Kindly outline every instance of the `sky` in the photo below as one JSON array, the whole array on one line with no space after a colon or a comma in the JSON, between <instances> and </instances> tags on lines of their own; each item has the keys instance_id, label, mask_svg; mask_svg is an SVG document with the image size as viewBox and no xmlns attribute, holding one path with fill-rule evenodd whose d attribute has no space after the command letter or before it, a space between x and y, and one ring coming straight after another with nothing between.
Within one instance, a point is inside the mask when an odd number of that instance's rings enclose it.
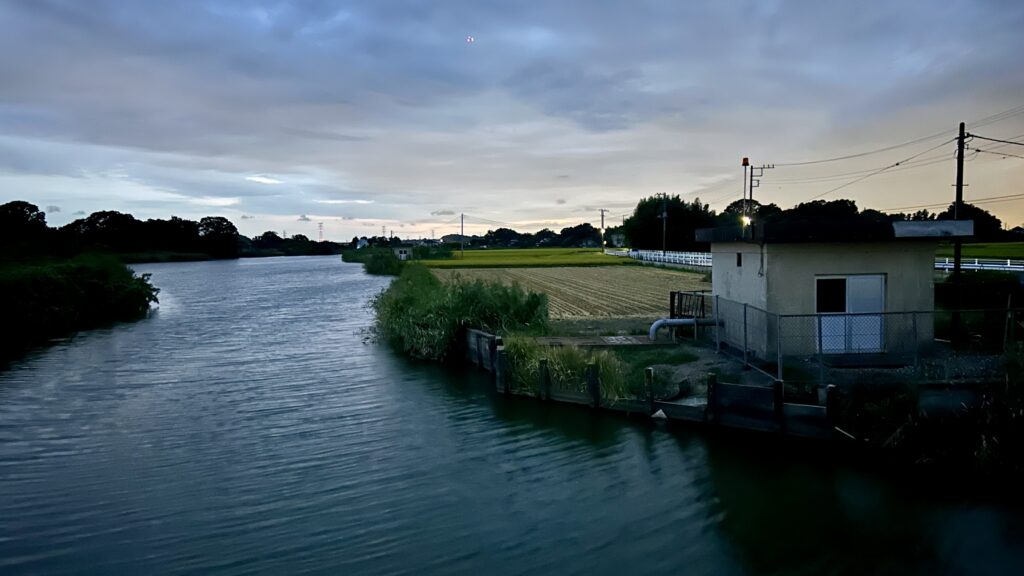
<instances>
[{"instance_id":1,"label":"sky","mask_svg":"<svg viewBox=\"0 0 1024 576\"><path fill-rule=\"evenodd\" d=\"M59 226L97 210L119 210L142 218L225 216L249 236L268 230L317 238L319 222L328 240L380 234L382 227L402 237L437 237L459 231L459 215L465 213L467 234L507 225L525 231L599 222L602 208L610 225L621 222L640 198L664 192L707 202L718 211L744 194L741 158L777 167L765 170L753 197L785 207L813 199L853 198L862 207L889 209L941 205L954 199L956 126L963 120L970 134L1024 141L1024 2L1013 0L858 2L783 1L573 0L538 2L483 0L240 1L0 0L0 201L28 200L46 211L49 224ZM1024 159L1024 147L975 139L967 144L964 199L978 199L1011 227L1024 223L1024 198L1000 198L1023 193ZM841 161L787 165L869 152L925 138L919 142Z\"/></svg>"}]
</instances>

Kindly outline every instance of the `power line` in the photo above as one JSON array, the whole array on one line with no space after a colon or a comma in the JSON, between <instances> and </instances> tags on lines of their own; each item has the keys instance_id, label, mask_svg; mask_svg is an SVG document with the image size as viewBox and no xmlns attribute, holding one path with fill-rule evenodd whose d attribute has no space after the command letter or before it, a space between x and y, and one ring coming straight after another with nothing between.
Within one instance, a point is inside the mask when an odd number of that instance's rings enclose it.
<instances>
[{"instance_id":1,"label":"power line","mask_svg":"<svg viewBox=\"0 0 1024 576\"><path fill-rule=\"evenodd\" d=\"M982 198L970 200L965 200L965 203L976 204L982 204L1007 201L1024 198L1024 193L1015 194ZM878 209L884 212L904 210L929 208L936 207L945 207L954 203L952 202L937 203L887 208Z\"/></svg>"},{"instance_id":2,"label":"power line","mask_svg":"<svg viewBox=\"0 0 1024 576\"><path fill-rule=\"evenodd\" d=\"M956 138L943 142L931 148L889 165L885 166L870 173L857 178L812 197L808 200L814 200L846 187L864 180L875 175L914 159L949 143L956 139Z\"/></svg>"},{"instance_id":3,"label":"power line","mask_svg":"<svg viewBox=\"0 0 1024 576\"><path fill-rule=\"evenodd\" d=\"M869 173L877 170L877 168L868 168L870 169L857 170L843 173L802 178L774 179L770 180L772 184L793 184L814 183L841 180ZM951 157L944 152L942 155L923 158L901 164L900 170L916 168L918 167L946 161Z\"/></svg>"},{"instance_id":4,"label":"power line","mask_svg":"<svg viewBox=\"0 0 1024 576\"><path fill-rule=\"evenodd\" d=\"M990 150L973 148L972 150L976 152L993 154L994 155L999 155L1005 157L1010 157L1024 159L1024 156L1009 153Z\"/></svg>"},{"instance_id":5,"label":"power line","mask_svg":"<svg viewBox=\"0 0 1024 576\"><path fill-rule=\"evenodd\" d=\"M970 137L1005 144L1010 144L1024 146L1024 142L1018 142L1014 141L997 139L981 136L974 134L969 134Z\"/></svg>"},{"instance_id":6,"label":"power line","mask_svg":"<svg viewBox=\"0 0 1024 576\"><path fill-rule=\"evenodd\" d=\"M775 163L776 167L788 167L812 165L859 158L893 150L934 139L950 133L948 129L930 135L918 138L901 143L863 152L828 158L795 162ZM1024 113L1024 104L1009 109L972 122L971 126L978 127L988 125Z\"/></svg>"}]
</instances>

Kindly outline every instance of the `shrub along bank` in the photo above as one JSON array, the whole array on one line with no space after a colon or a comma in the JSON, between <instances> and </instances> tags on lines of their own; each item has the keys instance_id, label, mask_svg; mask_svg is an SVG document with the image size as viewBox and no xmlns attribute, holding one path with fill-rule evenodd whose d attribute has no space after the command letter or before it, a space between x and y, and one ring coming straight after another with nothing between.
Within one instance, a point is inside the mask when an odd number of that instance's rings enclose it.
<instances>
[{"instance_id":1,"label":"shrub along bank","mask_svg":"<svg viewBox=\"0 0 1024 576\"><path fill-rule=\"evenodd\" d=\"M437 361L444 361L458 345L460 337L466 329L474 328L496 333L506 333L525 330L543 332L548 324L547 299L545 295L527 291L515 285L494 284L460 279L442 282L423 266L416 264L405 265L400 275L389 287L374 298L371 304L376 313L375 330L378 336L398 350L414 358Z\"/></svg>"},{"instance_id":2,"label":"shrub along bank","mask_svg":"<svg viewBox=\"0 0 1024 576\"><path fill-rule=\"evenodd\" d=\"M0 263L0 315L3 319L0 329L0 359L7 360L18 356L31 347L76 331L105 325L113 322L137 319L145 315L151 303L156 302L158 290L150 284L148 275L139 276L113 257L89 255L58 262Z\"/></svg>"}]
</instances>

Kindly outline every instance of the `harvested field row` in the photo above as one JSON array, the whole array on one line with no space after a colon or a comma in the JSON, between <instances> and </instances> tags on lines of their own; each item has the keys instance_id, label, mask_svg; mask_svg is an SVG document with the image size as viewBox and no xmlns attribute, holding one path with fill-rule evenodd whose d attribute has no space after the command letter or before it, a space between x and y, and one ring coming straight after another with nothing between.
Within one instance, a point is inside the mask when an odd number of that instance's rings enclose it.
<instances>
[{"instance_id":1,"label":"harvested field row","mask_svg":"<svg viewBox=\"0 0 1024 576\"><path fill-rule=\"evenodd\" d=\"M516 283L530 290L547 294L549 298L549 309L552 319L607 318L652 318L667 315L669 292L675 290L694 290L709 289L710 285L702 280L701 274L655 268L632 266L626 267L614 266L585 268L572 267L442 270L433 270L442 280L458 276L466 279Z\"/></svg>"}]
</instances>

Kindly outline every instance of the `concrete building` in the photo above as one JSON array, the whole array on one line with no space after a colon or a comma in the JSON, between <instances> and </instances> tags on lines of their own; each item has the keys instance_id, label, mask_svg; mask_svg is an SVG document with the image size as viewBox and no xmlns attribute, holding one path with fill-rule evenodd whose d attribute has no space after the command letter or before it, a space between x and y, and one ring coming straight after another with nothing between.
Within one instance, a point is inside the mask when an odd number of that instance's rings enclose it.
<instances>
[{"instance_id":1,"label":"concrete building","mask_svg":"<svg viewBox=\"0 0 1024 576\"><path fill-rule=\"evenodd\" d=\"M413 250L411 246L401 246L393 248L393 253L399 260L404 261L411 260L413 257Z\"/></svg>"},{"instance_id":2,"label":"concrete building","mask_svg":"<svg viewBox=\"0 0 1024 576\"><path fill-rule=\"evenodd\" d=\"M756 358L773 358L780 352L786 355L884 353L903 350L934 338L931 312L934 308L934 256L938 242L972 235L972 221L936 221L928 222L877 222L853 226L824 222L704 229L697 232L698 241L711 242L713 290L721 322L721 337L727 344L748 349Z\"/></svg>"}]
</instances>

